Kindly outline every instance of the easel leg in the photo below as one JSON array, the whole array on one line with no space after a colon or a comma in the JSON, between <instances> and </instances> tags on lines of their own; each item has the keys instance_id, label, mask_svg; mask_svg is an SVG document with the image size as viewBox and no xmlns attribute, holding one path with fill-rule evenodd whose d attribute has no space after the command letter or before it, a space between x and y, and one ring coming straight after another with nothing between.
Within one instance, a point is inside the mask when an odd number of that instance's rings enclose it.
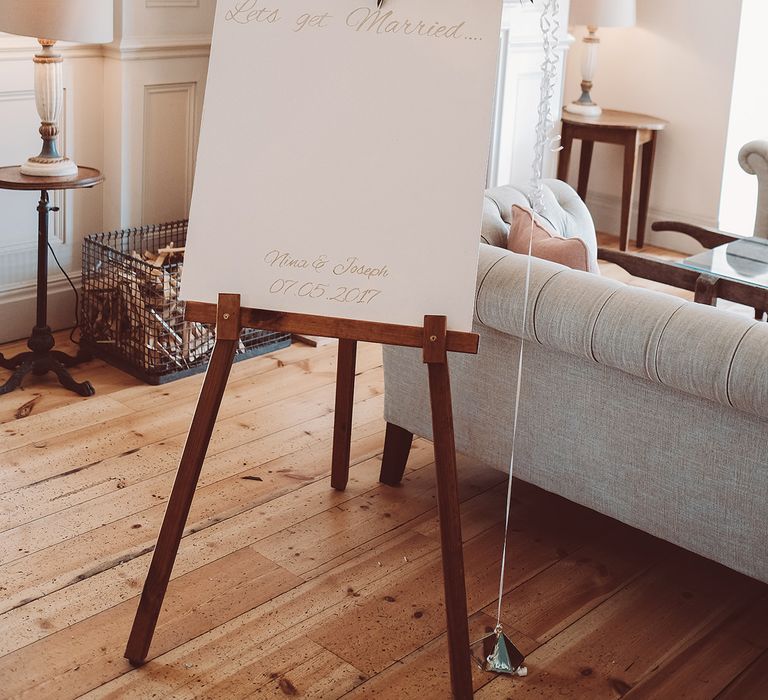
<instances>
[{"instance_id":1,"label":"easel leg","mask_svg":"<svg viewBox=\"0 0 768 700\"><path fill-rule=\"evenodd\" d=\"M222 295L219 300L219 312L227 321L217 323L217 339L208 368L187 439L145 583L124 656L134 665L140 665L146 660L195 491L233 361L239 335L239 297L234 295ZM238 328L227 333L226 322L234 322Z\"/></svg>"},{"instance_id":2,"label":"easel leg","mask_svg":"<svg viewBox=\"0 0 768 700\"><path fill-rule=\"evenodd\" d=\"M425 329L424 360L428 365L437 483L438 509L440 524L444 583L451 679L453 695L456 700L465 700L473 696L473 692L465 582L455 444L449 374L445 345L446 331L446 317L425 317Z\"/></svg>"},{"instance_id":3,"label":"easel leg","mask_svg":"<svg viewBox=\"0 0 768 700\"><path fill-rule=\"evenodd\" d=\"M331 484L334 489L341 491L345 490L348 480L350 459L356 361L357 341L341 339L339 343L338 356L334 432L333 439L332 474Z\"/></svg>"}]
</instances>

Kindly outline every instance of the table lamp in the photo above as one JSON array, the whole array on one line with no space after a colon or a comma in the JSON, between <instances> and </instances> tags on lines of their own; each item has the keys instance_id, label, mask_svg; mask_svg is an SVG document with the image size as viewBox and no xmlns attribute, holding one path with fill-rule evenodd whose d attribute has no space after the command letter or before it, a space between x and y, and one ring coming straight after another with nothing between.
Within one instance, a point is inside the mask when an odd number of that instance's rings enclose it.
<instances>
[{"instance_id":1,"label":"table lamp","mask_svg":"<svg viewBox=\"0 0 768 700\"><path fill-rule=\"evenodd\" d=\"M94 44L111 42L113 37L113 4L111 0L0 0L0 31L23 36L37 38L42 48L34 57L36 106L42 123L39 130L43 143L41 154L29 159L21 168L21 174L40 177L60 177L77 175L77 166L73 161L60 155L57 147L58 123L64 100L62 56L53 50L57 40Z\"/></svg>"},{"instance_id":2,"label":"table lamp","mask_svg":"<svg viewBox=\"0 0 768 700\"><path fill-rule=\"evenodd\" d=\"M603 110L592 100L590 93L597 67L599 40L597 36L598 27L623 27L634 26L636 22L636 0L572 0L571 7L570 22L571 26L587 26L588 33L583 40L582 70L581 97L575 102L564 107L568 112L590 117L598 117Z\"/></svg>"}]
</instances>

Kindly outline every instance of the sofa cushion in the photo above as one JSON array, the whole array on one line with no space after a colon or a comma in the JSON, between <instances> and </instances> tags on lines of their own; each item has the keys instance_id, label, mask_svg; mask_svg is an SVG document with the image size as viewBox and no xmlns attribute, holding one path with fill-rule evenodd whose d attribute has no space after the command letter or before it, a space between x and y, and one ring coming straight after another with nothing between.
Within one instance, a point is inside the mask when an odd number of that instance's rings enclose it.
<instances>
[{"instance_id":1,"label":"sofa cushion","mask_svg":"<svg viewBox=\"0 0 768 700\"><path fill-rule=\"evenodd\" d=\"M590 252L591 259L597 259L597 243L594 225L589 211L574 189L564 182L552 179L547 179L542 182L543 202L543 211L539 214L545 219L556 234L566 238L581 237ZM508 185L489 189L486 193L486 205L484 214L482 240L487 244L507 248L507 231L513 221L512 210L513 206L532 207L527 187Z\"/></svg>"},{"instance_id":2,"label":"sofa cushion","mask_svg":"<svg viewBox=\"0 0 768 700\"><path fill-rule=\"evenodd\" d=\"M510 227L507 248L516 253L527 255L529 251L535 257L556 262L572 269L600 274L596 259L590 260L590 251L581 237L567 238L559 235L540 217L534 217L531 209L515 205L512 209L513 222Z\"/></svg>"}]
</instances>

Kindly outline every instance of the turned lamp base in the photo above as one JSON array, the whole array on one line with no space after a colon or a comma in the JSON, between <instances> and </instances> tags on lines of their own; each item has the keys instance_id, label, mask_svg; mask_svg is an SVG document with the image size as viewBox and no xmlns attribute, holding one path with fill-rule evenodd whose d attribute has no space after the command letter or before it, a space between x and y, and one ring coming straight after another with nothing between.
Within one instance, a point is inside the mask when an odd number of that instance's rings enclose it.
<instances>
[{"instance_id":1,"label":"turned lamp base","mask_svg":"<svg viewBox=\"0 0 768 700\"><path fill-rule=\"evenodd\" d=\"M573 102L565 106L564 110L570 113L588 117L597 117L601 115L603 110L599 105L592 103Z\"/></svg>"},{"instance_id":2,"label":"turned lamp base","mask_svg":"<svg viewBox=\"0 0 768 700\"><path fill-rule=\"evenodd\" d=\"M21 166L21 174L28 176L39 177L70 177L78 174L78 167L71 159L65 158L50 161L46 161L38 158L30 158L26 163Z\"/></svg>"},{"instance_id":3,"label":"turned lamp base","mask_svg":"<svg viewBox=\"0 0 768 700\"><path fill-rule=\"evenodd\" d=\"M64 96L62 67L63 57L54 51L55 41L39 38L42 50L34 56L35 72L35 92L37 109L41 120L39 132L43 142L42 152L37 156L30 158L21 168L21 174L28 176L45 178L56 177L72 177L77 175L78 167L73 161L60 155L57 142L59 133L58 122L63 108Z\"/></svg>"},{"instance_id":4,"label":"turned lamp base","mask_svg":"<svg viewBox=\"0 0 768 700\"><path fill-rule=\"evenodd\" d=\"M602 109L592 99L590 94L593 87L593 81L597 66L600 40L597 35L597 27L590 25L588 29L588 33L583 40L584 45L582 57L582 71L581 94L580 99L564 107L567 112L587 117L599 117L602 113Z\"/></svg>"}]
</instances>

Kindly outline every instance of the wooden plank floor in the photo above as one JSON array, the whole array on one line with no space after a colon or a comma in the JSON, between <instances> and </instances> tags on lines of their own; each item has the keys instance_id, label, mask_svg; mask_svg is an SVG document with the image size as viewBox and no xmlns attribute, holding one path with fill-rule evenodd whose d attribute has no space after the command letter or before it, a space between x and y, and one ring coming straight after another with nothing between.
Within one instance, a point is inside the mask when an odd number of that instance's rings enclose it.
<instances>
[{"instance_id":1,"label":"wooden plank floor","mask_svg":"<svg viewBox=\"0 0 768 700\"><path fill-rule=\"evenodd\" d=\"M383 438L381 349L368 345L360 350L350 486L343 495L330 489L328 472L334 391L335 347L296 347L235 365L147 666L133 670L121 656L201 380L196 376L162 387L148 387L98 361L77 369L76 376L93 380L98 395L81 400L47 380L31 380L25 389L0 399L0 697L6 698L383 698L448 698L449 692L431 444L417 439L402 489L377 484ZM768 587L525 484L515 484L509 561L503 617L508 633L528 655L529 677L522 680L475 673L478 698L768 698ZM505 496L504 476L463 459L460 472L471 632L478 638L494 625Z\"/></svg>"}]
</instances>

